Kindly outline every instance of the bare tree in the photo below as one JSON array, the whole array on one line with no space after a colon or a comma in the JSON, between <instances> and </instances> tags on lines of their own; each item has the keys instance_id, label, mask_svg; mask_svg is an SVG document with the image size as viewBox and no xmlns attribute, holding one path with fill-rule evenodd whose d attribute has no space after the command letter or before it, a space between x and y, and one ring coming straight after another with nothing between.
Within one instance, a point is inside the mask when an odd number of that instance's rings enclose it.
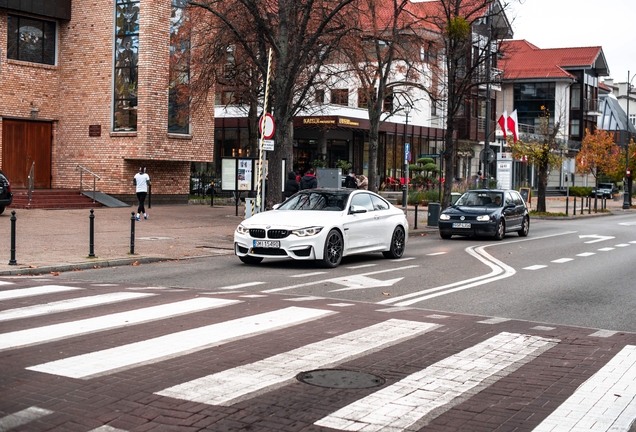
<instances>
[{"instance_id":1,"label":"bare tree","mask_svg":"<svg viewBox=\"0 0 636 432\"><path fill-rule=\"evenodd\" d=\"M268 2L253 0L189 0L190 5L205 11L219 31L214 35L222 35L241 48L244 59L254 64L262 82L267 74L269 48L273 53L273 67L270 93L272 110L276 123L275 140L277 149L269 154L268 174L269 181L265 206L270 207L281 199L282 167L282 160L293 161L293 118L307 101L307 95L311 93L324 62L348 30L345 14L354 0L276 0Z\"/></svg>"}]
</instances>

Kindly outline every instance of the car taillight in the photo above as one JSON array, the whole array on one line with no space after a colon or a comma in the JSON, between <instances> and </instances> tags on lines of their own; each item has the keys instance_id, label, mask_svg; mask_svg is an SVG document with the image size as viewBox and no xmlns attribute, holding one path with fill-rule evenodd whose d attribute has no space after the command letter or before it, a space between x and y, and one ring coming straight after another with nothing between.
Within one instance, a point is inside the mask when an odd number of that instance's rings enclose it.
<instances>
[{"instance_id":1,"label":"car taillight","mask_svg":"<svg viewBox=\"0 0 636 432\"><path fill-rule=\"evenodd\" d=\"M10 182L7 179L7 189L9 193L12 193L11 186Z\"/></svg>"}]
</instances>

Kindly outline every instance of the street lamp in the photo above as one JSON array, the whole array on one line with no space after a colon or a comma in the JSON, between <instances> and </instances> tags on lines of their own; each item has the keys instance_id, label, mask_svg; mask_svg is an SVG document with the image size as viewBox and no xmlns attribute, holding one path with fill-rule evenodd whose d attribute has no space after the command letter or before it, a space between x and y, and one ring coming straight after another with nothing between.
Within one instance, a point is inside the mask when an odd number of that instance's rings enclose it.
<instances>
[{"instance_id":1,"label":"street lamp","mask_svg":"<svg viewBox=\"0 0 636 432\"><path fill-rule=\"evenodd\" d=\"M410 150L410 146L408 142L408 118L412 108L411 104L407 101L403 108L406 116L404 135L404 166L403 175L404 181L402 189L402 197L403 209L407 215L408 207L408 172L409 162L408 157Z\"/></svg>"},{"instance_id":2,"label":"street lamp","mask_svg":"<svg viewBox=\"0 0 636 432\"><path fill-rule=\"evenodd\" d=\"M631 135L631 130L630 125L631 125L629 113L630 103L630 90L631 84L630 75L630 71L628 71L627 87L626 91L627 97L627 105L626 114L627 118L626 127L626 142L625 147L626 155L625 174L624 195L623 209L629 209L631 206L631 198L630 175L628 175L629 169L629 147ZM632 79L634 78L632 75Z\"/></svg>"}]
</instances>

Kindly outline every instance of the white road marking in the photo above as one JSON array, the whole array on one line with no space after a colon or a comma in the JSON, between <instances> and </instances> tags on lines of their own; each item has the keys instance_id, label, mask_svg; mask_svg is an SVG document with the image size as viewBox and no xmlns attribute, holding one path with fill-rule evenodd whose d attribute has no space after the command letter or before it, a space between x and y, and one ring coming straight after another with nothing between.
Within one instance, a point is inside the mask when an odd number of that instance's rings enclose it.
<instances>
[{"instance_id":1,"label":"white road marking","mask_svg":"<svg viewBox=\"0 0 636 432\"><path fill-rule=\"evenodd\" d=\"M557 341L534 336L504 332L459 353L444 359L389 386L367 396L315 422L319 426L351 431L416 430L427 424L430 420L469 398L503 377L508 375L557 344Z\"/></svg>"},{"instance_id":2,"label":"white road marking","mask_svg":"<svg viewBox=\"0 0 636 432\"><path fill-rule=\"evenodd\" d=\"M534 265L532 266L531 266L523 268L525 270L536 270L540 269L545 268L548 266L546 265Z\"/></svg>"},{"instance_id":3,"label":"white road marking","mask_svg":"<svg viewBox=\"0 0 636 432\"><path fill-rule=\"evenodd\" d=\"M331 303L333 304L328 304L328 306L337 307L343 307L354 306L354 304L348 303Z\"/></svg>"},{"instance_id":4,"label":"white road marking","mask_svg":"<svg viewBox=\"0 0 636 432\"><path fill-rule=\"evenodd\" d=\"M612 247L604 247L606 248L601 248L597 250L600 251L604 251L602 252L614 250L614 248Z\"/></svg>"},{"instance_id":5,"label":"white road marking","mask_svg":"<svg viewBox=\"0 0 636 432\"><path fill-rule=\"evenodd\" d=\"M406 258L401 258L393 260L390 261L392 262L401 262L406 261L413 260L416 258L414 257L404 257Z\"/></svg>"},{"instance_id":6,"label":"white road marking","mask_svg":"<svg viewBox=\"0 0 636 432\"><path fill-rule=\"evenodd\" d=\"M403 277L387 280L380 280L361 275L353 275L335 279L330 279L329 281L345 286L346 288L332 290L329 292L335 292L353 290L374 288L391 286L403 279Z\"/></svg>"},{"instance_id":7,"label":"white road marking","mask_svg":"<svg viewBox=\"0 0 636 432\"><path fill-rule=\"evenodd\" d=\"M227 300L207 298L195 298L188 300L165 304L113 314L80 320L0 334L0 351L15 348L28 346L106 330L138 324L210 309L240 303L240 300Z\"/></svg>"},{"instance_id":8,"label":"white road marking","mask_svg":"<svg viewBox=\"0 0 636 432\"><path fill-rule=\"evenodd\" d=\"M311 276L315 276L324 274L327 272L322 271L321 272L317 272L301 274L293 275L289 277L296 278L302 278Z\"/></svg>"},{"instance_id":9,"label":"white road marking","mask_svg":"<svg viewBox=\"0 0 636 432\"><path fill-rule=\"evenodd\" d=\"M486 320L478 321L477 320L478 323L487 324L497 324L510 321L510 319L506 318L494 317Z\"/></svg>"},{"instance_id":10,"label":"white road marking","mask_svg":"<svg viewBox=\"0 0 636 432\"><path fill-rule=\"evenodd\" d=\"M239 284L221 287L217 289L221 289L230 290L236 289L253 286L264 284L266 282L260 282L254 281L256 282L250 282Z\"/></svg>"},{"instance_id":11,"label":"white road marking","mask_svg":"<svg viewBox=\"0 0 636 432\"><path fill-rule=\"evenodd\" d=\"M535 327L531 327L531 329L541 331L550 331L555 330L555 327L545 326L533 326Z\"/></svg>"},{"instance_id":12,"label":"white road marking","mask_svg":"<svg viewBox=\"0 0 636 432\"><path fill-rule=\"evenodd\" d=\"M244 298L260 298L267 297L267 295L259 294L250 294L246 295L242 295L239 297Z\"/></svg>"},{"instance_id":13,"label":"white road marking","mask_svg":"<svg viewBox=\"0 0 636 432\"><path fill-rule=\"evenodd\" d=\"M631 241L628 243L635 244L636 244L636 241Z\"/></svg>"},{"instance_id":14,"label":"white road marking","mask_svg":"<svg viewBox=\"0 0 636 432\"><path fill-rule=\"evenodd\" d=\"M349 269L356 269L370 267L376 266L376 264L365 264L361 265L353 266L346 267Z\"/></svg>"},{"instance_id":15,"label":"white road marking","mask_svg":"<svg viewBox=\"0 0 636 432\"><path fill-rule=\"evenodd\" d=\"M117 428L108 425L104 425L97 428L91 430L88 432L128 432L128 431L123 429Z\"/></svg>"},{"instance_id":16,"label":"white road marking","mask_svg":"<svg viewBox=\"0 0 636 432\"><path fill-rule=\"evenodd\" d=\"M618 333L617 331L605 330L599 330L589 335L591 337L601 337L605 338L606 337L610 337Z\"/></svg>"},{"instance_id":17,"label":"white road marking","mask_svg":"<svg viewBox=\"0 0 636 432\"><path fill-rule=\"evenodd\" d=\"M319 283L322 284L331 282L334 283L339 283L343 278L339 277L339 278L328 279L316 281L309 282L300 284L277 288L266 290L261 291L265 293L270 293L283 291L307 286L311 286L315 285ZM384 273L404 270L419 267L419 265L410 265L412 266L407 266L388 269L380 270L373 272L364 273L357 275L350 276L349 278L357 276L367 276L371 275Z\"/></svg>"},{"instance_id":18,"label":"white road marking","mask_svg":"<svg viewBox=\"0 0 636 432\"><path fill-rule=\"evenodd\" d=\"M103 305L156 295L157 294L143 293L116 292L100 295L70 299L36 305L0 311L0 321L5 321L62 312L84 308L99 305Z\"/></svg>"},{"instance_id":19,"label":"white road marking","mask_svg":"<svg viewBox=\"0 0 636 432\"><path fill-rule=\"evenodd\" d=\"M12 285L15 283L11 282L5 281L0 280L0 286L3 285Z\"/></svg>"},{"instance_id":20,"label":"white road marking","mask_svg":"<svg viewBox=\"0 0 636 432\"><path fill-rule=\"evenodd\" d=\"M391 319L380 323L276 355L257 362L237 367L174 386L156 393L163 396L209 404L228 406L283 386L302 371L330 367L380 350L386 347L402 342L440 327L436 324L403 320Z\"/></svg>"},{"instance_id":21,"label":"white road marking","mask_svg":"<svg viewBox=\"0 0 636 432\"><path fill-rule=\"evenodd\" d=\"M629 431L636 416L636 368L636 346L627 345L603 367L585 382L562 404L533 430L537 432L550 431Z\"/></svg>"},{"instance_id":22,"label":"white road marking","mask_svg":"<svg viewBox=\"0 0 636 432\"><path fill-rule=\"evenodd\" d=\"M578 254L575 256L586 257L591 256L597 254L593 252L585 252L583 253Z\"/></svg>"},{"instance_id":23,"label":"white road marking","mask_svg":"<svg viewBox=\"0 0 636 432\"><path fill-rule=\"evenodd\" d=\"M20 411L0 418L0 432L8 431L28 423L32 421L53 413L53 411L48 410L37 407L31 407Z\"/></svg>"},{"instance_id":24,"label":"white road marking","mask_svg":"<svg viewBox=\"0 0 636 432\"><path fill-rule=\"evenodd\" d=\"M446 254L448 252L435 252L437 253L432 253L426 255L428 256L434 256Z\"/></svg>"},{"instance_id":25,"label":"white road marking","mask_svg":"<svg viewBox=\"0 0 636 432\"><path fill-rule=\"evenodd\" d=\"M137 366L154 363L236 340L296 325L337 313L329 310L290 307L282 309L174 333L134 343L37 365L26 369L74 378L88 378L107 374Z\"/></svg>"},{"instance_id":26,"label":"white road marking","mask_svg":"<svg viewBox=\"0 0 636 432\"><path fill-rule=\"evenodd\" d=\"M621 243L623 244L618 244L614 246L616 247L626 247L631 246L627 243Z\"/></svg>"},{"instance_id":27,"label":"white road marking","mask_svg":"<svg viewBox=\"0 0 636 432\"><path fill-rule=\"evenodd\" d=\"M555 260L551 261L551 262L556 263L565 263L574 260L571 258L562 258Z\"/></svg>"},{"instance_id":28,"label":"white road marking","mask_svg":"<svg viewBox=\"0 0 636 432\"><path fill-rule=\"evenodd\" d=\"M611 239L612 239L616 238L612 236L591 235L590 235L579 235L579 238L593 238L594 240L583 242L587 244L599 242Z\"/></svg>"},{"instance_id":29,"label":"white road marking","mask_svg":"<svg viewBox=\"0 0 636 432\"><path fill-rule=\"evenodd\" d=\"M61 292L77 290L83 289L79 287L75 287L56 285L43 285L41 286L28 288L16 289L4 291L0 291L0 300L9 300L19 298L42 295Z\"/></svg>"},{"instance_id":30,"label":"white road marking","mask_svg":"<svg viewBox=\"0 0 636 432\"><path fill-rule=\"evenodd\" d=\"M312 296L301 296L303 297L299 297L283 299L285 301L299 302L306 301L320 300L324 299L324 297Z\"/></svg>"},{"instance_id":31,"label":"white road marking","mask_svg":"<svg viewBox=\"0 0 636 432\"><path fill-rule=\"evenodd\" d=\"M618 225L627 226L629 226L636 225L636 222L621 222L623 223L618 223Z\"/></svg>"}]
</instances>

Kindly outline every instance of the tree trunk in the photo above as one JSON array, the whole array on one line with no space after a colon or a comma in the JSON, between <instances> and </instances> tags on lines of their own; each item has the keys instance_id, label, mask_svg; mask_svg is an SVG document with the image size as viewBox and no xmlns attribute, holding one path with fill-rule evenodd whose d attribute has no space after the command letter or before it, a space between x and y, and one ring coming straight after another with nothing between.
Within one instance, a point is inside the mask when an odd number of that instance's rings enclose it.
<instances>
[{"instance_id":1,"label":"tree trunk","mask_svg":"<svg viewBox=\"0 0 636 432\"><path fill-rule=\"evenodd\" d=\"M369 155L368 178L368 189L375 192L378 192L378 173L377 169L378 163L379 134L379 122L371 122L369 133Z\"/></svg>"},{"instance_id":2,"label":"tree trunk","mask_svg":"<svg viewBox=\"0 0 636 432\"><path fill-rule=\"evenodd\" d=\"M537 205L536 212L546 212L546 195L548 176L548 166L546 165L542 164L538 166L538 184Z\"/></svg>"}]
</instances>

